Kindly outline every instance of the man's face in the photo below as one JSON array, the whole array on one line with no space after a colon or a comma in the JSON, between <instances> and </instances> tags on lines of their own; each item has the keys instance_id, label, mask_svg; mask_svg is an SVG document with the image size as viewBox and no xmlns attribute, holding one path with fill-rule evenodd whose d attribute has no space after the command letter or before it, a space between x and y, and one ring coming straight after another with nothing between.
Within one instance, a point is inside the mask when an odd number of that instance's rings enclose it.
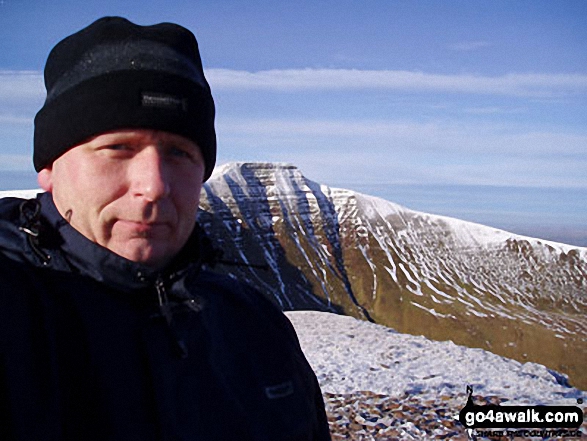
<instances>
[{"instance_id":1,"label":"man's face","mask_svg":"<svg viewBox=\"0 0 587 441\"><path fill-rule=\"evenodd\" d=\"M109 132L98 136L69 150L57 159L51 166L39 172L39 183L43 189L52 193L58 211L77 230L89 239L130 260L143 263L154 268L160 268L167 264L183 247L194 228L205 167L201 151L195 143L178 135L153 130L134 129Z\"/></svg>"}]
</instances>

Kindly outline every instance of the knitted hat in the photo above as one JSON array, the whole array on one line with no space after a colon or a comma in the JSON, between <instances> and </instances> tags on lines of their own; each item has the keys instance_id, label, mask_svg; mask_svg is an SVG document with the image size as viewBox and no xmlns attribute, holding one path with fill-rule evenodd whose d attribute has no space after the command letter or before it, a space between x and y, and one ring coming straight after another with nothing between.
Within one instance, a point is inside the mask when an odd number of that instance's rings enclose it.
<instances>
[{"instance_id":1,"label":"knitted hat","mask_svg":"<svg viewBox=\"0 0 587 441\"><path fill-rule=\"evenodd\" d=\"M44 73L47 95L44 105L35 117L34 149L33 163L39 172L72 147L100 134L117 129L145 128L170 132L192 140L200 147L205 163L205 181L211 175L216 159L216 138L214 126L214 105L209 86L204 75L196 39L190 31L176 24L164 23L151 26L140 26L120 17L104 17L58 43L49 54Z\"/></svg>"}]
</instances>

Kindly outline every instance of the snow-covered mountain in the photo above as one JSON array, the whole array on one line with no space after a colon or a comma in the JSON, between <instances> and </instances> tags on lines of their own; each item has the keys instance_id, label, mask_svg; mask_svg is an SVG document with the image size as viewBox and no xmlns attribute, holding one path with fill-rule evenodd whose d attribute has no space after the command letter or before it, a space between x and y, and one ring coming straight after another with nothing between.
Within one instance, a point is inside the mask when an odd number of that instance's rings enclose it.
<instances>
[{"instance_id":1,"label":"snow-covered mountain","mask_svg":"<svg viewBox=\"0 0 587 441\"><path fill-rule=\"evenodd\" d=\"M338 312L386 325L402 332L484 349L521 361L534 361L569 375L573 384L586 389L587 377L584 367L587 361L587 249L520 236L497 229L455 219L413 211L388 201L342 189L331 188L306 179L295 166L278 163L231 163L218 168L203 190L199 220L213 239L225 252L223 259L250 265L220 265L218 269L245 279L279 303L285 310L304 309Z\"/></svg>"}]
</instances>

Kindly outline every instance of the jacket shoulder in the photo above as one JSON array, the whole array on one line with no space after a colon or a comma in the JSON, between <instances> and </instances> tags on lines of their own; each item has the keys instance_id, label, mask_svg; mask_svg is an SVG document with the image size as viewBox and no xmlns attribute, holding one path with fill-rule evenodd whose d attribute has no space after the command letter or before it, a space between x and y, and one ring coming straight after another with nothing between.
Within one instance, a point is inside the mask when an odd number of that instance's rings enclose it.
<instances>
[{"instance_id":1,"label":"jacket shoulder","mask_svg":"<svg viewBox=\"0 0 587 441\"><path fill-rule=\"evenodd\" d=\"M246 312L246 315L250 317L254 316L264 321L266 326L272 326L277 327L288 334L296 336L292 325L277 304L262 293L247 283L232 277L210 271L202 271L198 278L198 291L208 293L214 297L213 301L220 301L223 305L224 309L228 308Z\"/></svg>"},{"instance_id":2,"label":"jacket shoulder","mask_svg":"<svg viewBox=\"0 0 587 441\"><path fill-rule=\"evenodd\" d=\"M18 219L19 215L19 208L21 204L25 201L25 199L14 197L0 197L0 220L14 220Z\"/></svg>"},{"instance_id":3,"label":"jacket shoulder","mask_svg":"<svg viewBox=\"0 0 587 441\"><path fill-rule=\"evenodd\" d=\"M18 261L23 261L22 255L26 247L23 233L19 230L20 222L20 207L25 199L10 197L0 198L0 253Z\"/></svg>"}]
</instances>

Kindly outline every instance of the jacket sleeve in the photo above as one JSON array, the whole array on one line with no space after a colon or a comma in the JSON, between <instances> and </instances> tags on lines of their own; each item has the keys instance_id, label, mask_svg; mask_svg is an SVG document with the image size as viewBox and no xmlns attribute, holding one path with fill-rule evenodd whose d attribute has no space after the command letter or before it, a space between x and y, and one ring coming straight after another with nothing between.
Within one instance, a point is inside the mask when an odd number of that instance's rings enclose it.
<instances>
[{"instance_id":1,"label":"jacket sleeve","mask_svg":"<svg viewBox=\"0 0 587 441\"><path fill-rule=\"evenodd\" d=\"M298 353L302 364L301 368L307 372L307 384L314 389L314 402L312 403L315 409L316 421L312 441L331 441L330 433L324 401L321 389L315 373L312 369L301 347L296 331L291 322L276 305L266 298L260 293L251 288L252 291L255 291L255 295L262 298L261 302L265 303L265 307L269 309L267 316L273 317L275 325L280 329L281 333L287 337L293 347L292 349Z\"/></svg>"},{"instance_id":2,"label":"jacket sleeve","mask_svg":"<svg viewBox=\"0 0 587 441\"><path fill-rule=\"evenodd\" d=\"M0 347L0 440L9 440L13 439L13 434L11 433L10 424L8 396L5 371L5 358Z\"/></svg>"},{"instance_id":3,"label":"jacket sleeve","mask_svg":"<svg viewBox=\"0 0 587 441\"><path fill-rule=\"evenodd\" d=\"M209 274L209 285L200 284L199 293L214 292L207 299L209 304L203 316L207 326L215 331L212 335L229 335L214 347L225 349L213 355L224 363L226 358L231 369L226 370L225 375L235 382L234 389L246 407L252 411L275 416L271 421L259 421L259 432L266 435L255 439L319 441L331 440L324 403L318 379L301 348L294 326L277 305L251 286L233 279L219 278ZM282 401L269 402L273 397L266 398L267 391L258 395L259 399L254 404L249 392L242 394L243 389L239 386L245 374L252 377L254 382L262 386L265 381L292 383L293 388ZM258 390L267 390L264 386Z\"/></svg>"},{"instance_id":4,"label":"jacket sleeve","mask_svg":"<svg viewBox=\"0 0 587 441\"><path fill-rule=\"evenodd\" d=\"M314 436L314 440L319 441L331 441L329 426L323 398L321 390L317 380L316 381L316 386L315 405L317 417L317 423Z\"/></svg>"}]
</instances>

